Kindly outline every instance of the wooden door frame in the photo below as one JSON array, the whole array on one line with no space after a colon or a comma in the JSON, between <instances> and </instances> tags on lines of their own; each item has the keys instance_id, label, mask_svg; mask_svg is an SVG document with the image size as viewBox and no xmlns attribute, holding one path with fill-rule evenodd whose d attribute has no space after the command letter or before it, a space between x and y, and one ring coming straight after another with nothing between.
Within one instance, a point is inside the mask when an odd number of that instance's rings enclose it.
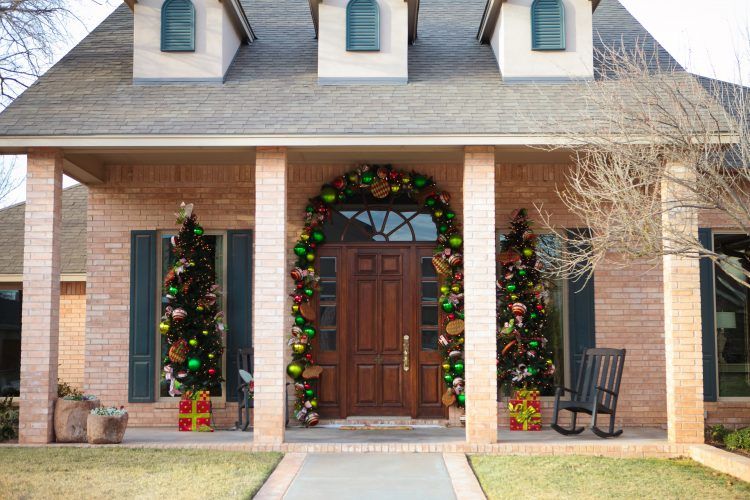
<instances>
[{"instance_id":1,"label":"wooden door frame","mask_svg":"<svg viewBox=\"0 0 750 500\"><path fill-rule=\"evenodd\" d=\"M350 279L347 258L350 251L360 249L372 249L377 250L391 248L408 249L408 275L407 279L410 284L407 288L409 305L408 318L410 334L410 356L411 366L407 376L409 383L409 409L411 418L418 418L419 406L421 346L421 334L418 313L419 306L421 254L426 250L432 251L435 243L427 242L338 242L324 244L318 252L318 257L336 257L337 261L336 277L337 289L336 311L337 335L336 353L321 353L316 342L313 353L319 364L326 364L336 362L338 375L337 379L338 410L326 411L325 407L320 409L321 416L331 418L346 418L353 415L348 414L350 403L347 390L350 377L351 342L348 333L349 329L346 311L350 311L349 304ZM443 410L443 417L447 417L447 412ZM316 311L319 304L316 299Z\"/></svg>"}]
</instances>

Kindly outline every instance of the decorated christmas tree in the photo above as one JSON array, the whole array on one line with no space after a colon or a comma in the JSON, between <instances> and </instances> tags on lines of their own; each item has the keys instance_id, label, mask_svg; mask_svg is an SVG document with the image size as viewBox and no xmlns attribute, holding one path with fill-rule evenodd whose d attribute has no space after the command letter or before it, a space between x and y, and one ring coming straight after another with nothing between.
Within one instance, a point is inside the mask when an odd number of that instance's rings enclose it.
<instances>
[{"instance_id":1,"label":"decorated christmas tree","mask_svg":"<svg viewBox=\"0 0 750 500\"><path fill-rule=\"evenodd\" d=\"M498 383L518 389L534 389L542 391L551 387L555 370L547 344L548 340L543 334L547 319L546 305L548 298L542 279L542 264L537 258L537 237L530 228L526 210L522 209L515 212L510 223L510 230L502 243L499 259L497 288L498 334L497 354L498 358Z\"/></svg>"},{"instance_id":2,"label":"decorated christmas tree","mask_svg":"<svg viewBox=\"0 0 750 500\"><path fill-rule=\"evenodd\" d=\"M225 329L222 313L217 303L218 286L215 282L214 255L201 227L192 211L192 204L186 205L182 203L176 222L181 225L179 233L171 238L173 257L173 263L164 280L164 295L168 303L159 327L168 347L163 362L165 379L170 385L169 393L173 396L184 394L192 397L199 391L211 391L222 383L221 362L224 349L222 335Z\"/></svg>"}]
</instances>

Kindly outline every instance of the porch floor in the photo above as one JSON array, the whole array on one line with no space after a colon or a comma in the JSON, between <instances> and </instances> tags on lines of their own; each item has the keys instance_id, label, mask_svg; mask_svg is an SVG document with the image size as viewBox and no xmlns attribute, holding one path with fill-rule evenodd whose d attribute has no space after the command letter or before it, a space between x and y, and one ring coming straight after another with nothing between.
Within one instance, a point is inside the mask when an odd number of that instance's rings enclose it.
<instances>
[{"instance_id":1,"label":"porch floor","mask_svg":"<svg viewBox=\"0 0 750 500\"><path fill-rule=\"evenodd\" d=\"M343 430L334 425L308 429L292 428L287 429L285 442L278 445L253 444L253 432L219 431L211 433L178 432L176 428L128 428L122 445L134 447L175 448L205 448L230 450L302 452L442 452L553 455L599 455L629 457L663 457L686 456L690 450L686 446L669 444L665 430L653 428L627 428L621 437L613 439L600 439L587 430L579 436L563 436L548 428L540 432L511 432L506 429L498 430L498 443L483 445L465 443L465 429L460 427L416 426L411 430Z\"/></svg>"}]
</instances>

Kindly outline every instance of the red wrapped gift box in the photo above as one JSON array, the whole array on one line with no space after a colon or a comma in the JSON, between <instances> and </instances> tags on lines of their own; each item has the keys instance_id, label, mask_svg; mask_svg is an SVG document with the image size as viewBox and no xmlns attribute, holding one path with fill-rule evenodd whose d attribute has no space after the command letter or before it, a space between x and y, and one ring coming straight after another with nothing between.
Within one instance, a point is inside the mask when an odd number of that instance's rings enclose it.
<instances>
[{"instance_id":1,"label":"red wrapped gift box","mask_svg":"<svg viewBox=\"0 0 750 500\"><path fill-rule=\"evenodd\" d=\"M516 391L514 398L510 400L508 406L510 414L510 431L541 431L541 402L539 399L539 391Z\"/></svg>"},{"instance_id":2,"label":"red wrapped gift box","mask_svg":"<svg viewBox=\"0 0 750 500\"><path fill-rule=\"evenodd\" d=\"M197 399L184 399L180 401L179 406L179 422L178 420L179 431L188 432L214 432L211 423L211 407L210 396L207 391L202 391L197 394Z\"/></svg>"}]
</instances>

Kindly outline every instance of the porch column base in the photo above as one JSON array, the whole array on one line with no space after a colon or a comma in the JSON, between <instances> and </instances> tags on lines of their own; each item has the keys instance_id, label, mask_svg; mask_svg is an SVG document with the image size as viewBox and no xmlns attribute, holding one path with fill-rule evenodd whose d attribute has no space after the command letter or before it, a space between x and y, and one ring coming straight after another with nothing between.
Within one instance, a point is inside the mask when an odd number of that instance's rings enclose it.
<instances>
[{"instance_id":1,"label":"porch column base","mask_svg":"<svg viewBox=\"0 0 750 500\"><path fill-rule=\"evenodd\" d=\"M285 427L285 369L284 365L286 309L285 305L286 271L285 233L287 205L286 185L287 167L287 154L285 148L258 148L256 152L255 199L255 209L253 320L254 370L255 388L254 403L254 442L261 444L279 444L284 441Z\"/></svg>"},{"instance_id":2,"label":"porch column base","mask_svg":"<svg viewBox=\"0 0 750 500\"><path fill-rule=\"evenodd\" d=\"M466 441L473 444L488 444L497 442L497 426L498 410L497 406L496 343L495 238L495 168L494 147L467 147L465 151L463 181L464 269L465 337L466 405Z\"/></svg>"},{"instance_id":3,"label":"porch column base","mask_svg":"<svg viewBox=\"0 0 750 500\"><path fill-rule=\"evenodd\" d=\"M62 172L63 156L59 150L41 149L28 151L27 163L24 246L21 365L19 442L23 444L42 444L54 441L54 406L57 396L59 317L60 295L60 240Z\"/></svg>"},{"instance_id":4,"label":"porch column base","mask_svg":"<svg viewBox=\"0 0 750 500\"><path fill-rule=\"evenodd\" d=\"M668 439L672 444L704 443L704 417L701 312L699 260L692 258L687 258L676 255L664 255L663 260L666 375L668 429ZM685 189L676 183L665 182L662 186L662 201L664 208L662 219L662 227L667 247L670 236L678 239L682 235L698 235L698 214L694 208L669 208L674 199L685 199ZM692 172L682 165L667 165L673 176L689 179Z\"/></svg>"}]
</instances>

